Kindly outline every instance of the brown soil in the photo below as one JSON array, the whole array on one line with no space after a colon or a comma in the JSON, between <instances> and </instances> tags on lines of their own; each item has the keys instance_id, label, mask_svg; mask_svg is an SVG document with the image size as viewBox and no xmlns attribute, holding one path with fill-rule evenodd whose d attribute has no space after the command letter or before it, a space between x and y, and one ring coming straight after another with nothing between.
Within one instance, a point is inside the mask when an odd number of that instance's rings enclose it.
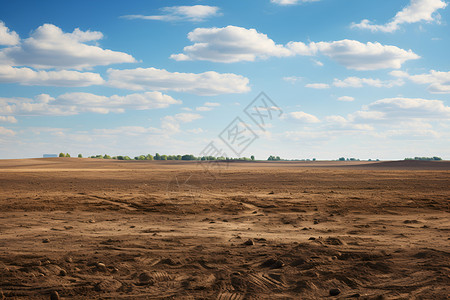
<instances>
[{"instance_id":1,"label":"brown soil","mask_svg":"<svg viewBox=\"0 0 450 300\"><path fill-rule=\"evenodd\" d=\"M450 283L450 162L249 162L211 165L211 172L194 162L105 161L92 159L54 159L0 160L0 299L56 299L58 293L61 299L313 299L323 298L390 299L448 299Z\"/></svg>"}]
</instances>

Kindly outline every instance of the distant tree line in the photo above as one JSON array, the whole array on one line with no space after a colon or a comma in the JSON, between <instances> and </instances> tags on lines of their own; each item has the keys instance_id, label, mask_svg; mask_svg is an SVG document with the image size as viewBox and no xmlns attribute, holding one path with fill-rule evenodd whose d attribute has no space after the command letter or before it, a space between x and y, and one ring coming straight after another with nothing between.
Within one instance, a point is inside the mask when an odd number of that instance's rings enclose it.
<instances>
[{"instance_id":1,"label":"distant tree line","mask_svg":"<svg viewBox=\"0 0 450 300\"><path fill-rule=\"evenodd\" d=\"M341 157L337 160L340 161L361 161L360 159L354 158L349 158ZM378 159L368 159L368 161L381 161Z\"/></svg>"},{"instance_id":2,"label":"distant tree line","mask_svg":"<svg viewBox=\"0 0 450 300\"><path fill-rule=\"evenodd\" d=\"M256 159L252 154L251 158L244 157L238 158L225 157L223 156L219 157L209 156L205 156L197 157L191 154L179 155L161 155L157 153L154 155L151 154L135 156L134 159L127 156L121 156L123 155L115 156L111 156L106 154L104 155L95 155L88 157L91 158L104 159L127 160L161 160L165 161L170 160L195 161L195 160L200 161L251 161Z\"/></svg>"},{"instance_id":3,"label":"distant tree line","mask_svg":"<svg viewBox=\"0 0 450 300\"><path fill-rule=\"evenodd\" d=\"M429 161L440 161L443 159L440 157L435 156L433 157L420 157L408 158L403 159L405 160L412 160Z\"/></svg>"}]
</instances>

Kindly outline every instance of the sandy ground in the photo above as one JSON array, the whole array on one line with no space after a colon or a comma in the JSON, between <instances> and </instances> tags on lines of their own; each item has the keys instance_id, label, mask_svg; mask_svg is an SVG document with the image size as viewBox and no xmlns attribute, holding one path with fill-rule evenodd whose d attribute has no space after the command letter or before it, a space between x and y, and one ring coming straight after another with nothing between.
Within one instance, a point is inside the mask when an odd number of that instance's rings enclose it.
<instances>
[{"instance_id":1,"label":"sandy ground","mask_svg":"<svg viewBox=\"0 0 450 300\"><path fill-rule=\"evenodd\" d=\"M210 173L194 162L129 162L59 158L55 159L0 160L0 299L57 299L56 291L61 299L249 299L448 299L450 288L450 162L274 162L221 164L221 173L215 167Z\"/></svg>"}]
</instances>

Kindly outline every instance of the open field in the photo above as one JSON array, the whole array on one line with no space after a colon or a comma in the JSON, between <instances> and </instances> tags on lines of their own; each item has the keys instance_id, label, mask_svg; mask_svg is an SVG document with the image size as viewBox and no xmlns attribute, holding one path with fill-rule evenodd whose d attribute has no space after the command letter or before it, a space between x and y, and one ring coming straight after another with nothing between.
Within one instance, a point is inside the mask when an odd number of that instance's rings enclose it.
<instances>
[{"instance_id":1,"label":"open field","mask_svg":"<svg viewBox=\"0 0 450 300\"><path fill-rule=\"evenodd\" d=\"M195 162L169 161L123 161L57 158L52 159L0 160L0 299L50 299L50 294L55 291L64 299L318 299L322 298L391 299L446 299L450 293L450 162L433 162L411 161L370 163L366 162L238 162L230 164L214 177ZM330 297L330 289L339 289L340 295Z\"/></svg>"}]
</instances>

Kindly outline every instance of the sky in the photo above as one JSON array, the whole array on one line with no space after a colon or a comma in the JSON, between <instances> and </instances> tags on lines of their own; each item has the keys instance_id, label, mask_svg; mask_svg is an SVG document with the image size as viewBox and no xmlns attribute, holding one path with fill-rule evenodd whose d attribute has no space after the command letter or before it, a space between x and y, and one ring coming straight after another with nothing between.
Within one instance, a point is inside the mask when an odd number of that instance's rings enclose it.
<instances>
[{"instance_id":1,"label":"sky","mask_svg":"<svg viewBox=\"0 0 450 300\"><path fill-rule=\"evenodd\" d=\"M437 156L450 160L450 17L448 4L442 0L254 0L236 1L192 0L68 1L0 0L0 159L40 157L44 154L64 152L86 156L100 154L136 156L142 154L205 154L213 148L225 156L254 156L261 160L273 155L288 159L335 159L342 157L385 160L419 156Z\"/></svg>"}]
</instances>

